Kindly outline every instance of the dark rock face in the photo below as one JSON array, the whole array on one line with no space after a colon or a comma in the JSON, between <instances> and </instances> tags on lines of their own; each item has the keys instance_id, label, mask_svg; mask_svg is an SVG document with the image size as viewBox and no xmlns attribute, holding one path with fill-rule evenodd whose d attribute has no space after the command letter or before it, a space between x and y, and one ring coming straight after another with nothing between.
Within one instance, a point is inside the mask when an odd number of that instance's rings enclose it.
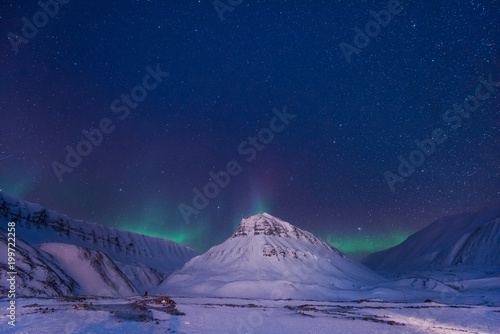
<instances>
[{"instance_id":1,"label":"dark rock face","mask_svg":"<svg viewBox=\"0 0 500 334\"><path fill-rule=\"evenodd\" d=\"M245 237L252 236L257 236L261 235L287 238L291 238L307 242L316 245L322 245L328 248L331 247L310 233L302 230L290 224L280 220L266 213L262 213L247 219L243 219L238 228L231 238Z\"/></svg>"}]
</instances>

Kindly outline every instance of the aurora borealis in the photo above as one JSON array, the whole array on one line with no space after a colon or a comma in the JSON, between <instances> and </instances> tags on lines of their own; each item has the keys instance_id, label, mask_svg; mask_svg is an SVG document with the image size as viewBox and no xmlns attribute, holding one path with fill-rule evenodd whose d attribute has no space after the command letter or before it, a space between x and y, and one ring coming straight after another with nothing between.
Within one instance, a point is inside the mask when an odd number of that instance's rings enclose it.
<instances>
[{"instance_id":1,"label":"aurora borealis","mask_svg":"<svg viewBox=\"0 0 500 334\"><path fill-rule=\"evenodd\" d=\"M435 128L448 126L441 116L474 92L481 77L500 82L500 3L493 1L453 2L447 1L401 2L402 10L347 61L339 44L354 43L356 31L375 18L369 11L384 11L389 1L342 2L338 1L244 1L223 14L223 21L211 1L152 1L65 2L32 36L14 50L9 33L23 35L23 24L44 8L32 1L1 2L0 9L0 189L9 194L61 212L71 217L177 241L201 252L231 236L242 218L265 211L310 232L355 257L395 245L439 217L500 204L500 87L493 85L490 97L479 105L417 168L391 191L383 174L388 171L397 173L400 156L408 157ZM182 203L193 207L194 187L202 191L205 184L216 181L209 174L224 171L233 159L241 168L187 224L178 207ZM59 180L53 168L54 160L63 164L70 146L77 153L81 140L94 141L90 154L83 143L79 147L86 156ZM109 118L113 131L89 138L91 129L102 129L101 120ZM295 115L282 129L274 109L283 112ZM153 74L158 65L165 74L159 82ZM255 160L242 152L254 148Z\"/></svg>"}]
</instances>

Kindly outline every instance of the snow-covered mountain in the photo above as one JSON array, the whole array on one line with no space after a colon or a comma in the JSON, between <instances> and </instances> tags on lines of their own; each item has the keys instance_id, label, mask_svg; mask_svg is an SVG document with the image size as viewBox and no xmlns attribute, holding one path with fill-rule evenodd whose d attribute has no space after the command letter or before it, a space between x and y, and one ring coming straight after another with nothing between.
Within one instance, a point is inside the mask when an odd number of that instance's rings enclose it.
<instances>
[{"instance_id":1,"label":"snow-covered mountain","mask_svg":"<svg viewBox=\"0 0 500 334\"><path fill-rule=\"evenodd\" d=\"M384 280L367 268L348 258L313 235L266 213L262 213L243 220L234 234L223 243L213 247L203 254L192 259L180 270L176 272L160 285L157 291L181 295L202 295L206 296L260 298L270 299L281 298L324 298L326 294L332 295L333 291L345 289L357 289L363 286L382 282Z\"/></svg>"},{"instance_id":2,"label":"snow-covered mountain","mask_svg":"<svg viewBox=\"0 0 500 334\"><path fill-rule=\"evenodd\" d=\"M6 230L0 229L0 294L7 297L10 286L10 282L6 280L11 277L10 272L15 272L15 292L17 296L50 296L71 295L77 293L78 286L76 282L59 267L55 262L48 258L40 251L30 246L20 238L16 236L15 251L15 265L12 269L8 264L8 241L8 236Z\"/></svg>"},{"instance_id":3,"label":"snow-covered mountain","mask_svg":"<svg viewBox=\"0 0 500 334\"><path fill-rule=\"evenodd\" d=\"M73 245L57 243L45 243L40 246L41 250L51 255L64 272L73 278L79 286L79 293L84 295L103 296L126 296L137 295L138 291L131 283L127 277L106 254L90 249L86 249Z\"/></svg>"},{"instance_id":4,"label":"snow-covered mountain","mask_svg":"<svg viewBox=\"0 0 500 334\"><path fill-rule=\"evenodd\" d=\"M500 208L486 209L475 212L445 217L435 221L423 229L409 236L403 243L383 251L372 254L363 259L362 263L374 270L389 273L398 273L410 272L468 266L491 268L500 266Z\"/></svg>"},{"instance_id":5,"label":"snow-covered mountain","mask_svg":"<svg viewBox=\"0 0 500 334\"><path fill-rule=\"evenodd\" d=\"M101 284L97 291L105 291L104 295L113 295L142 293L156 286L175 270L181 267L196 254L191 248L166 240L124 231L93 223L73 219L57 212L48 210L39 205L19 200L0 192L0 232L5 233L8 221L16 221L16 238L21 241L19 245L26 248L26 254L31 253L36 254L35 258L46 267L51 268L62 281L68 281L53 268L58 268L71 278L73 283L78 282L71 290L69 281L67 289L61 289L61 295L76 292L85 293L96 290L94 279ZM83 267L91 268L86 282L82 281L77 262ZM22 266L26 259L17 258L16 264ZM0 256L0 265L5 265L7 259ZM26 279L33 276L27 274Z\"/></svg>"}]
</instances>

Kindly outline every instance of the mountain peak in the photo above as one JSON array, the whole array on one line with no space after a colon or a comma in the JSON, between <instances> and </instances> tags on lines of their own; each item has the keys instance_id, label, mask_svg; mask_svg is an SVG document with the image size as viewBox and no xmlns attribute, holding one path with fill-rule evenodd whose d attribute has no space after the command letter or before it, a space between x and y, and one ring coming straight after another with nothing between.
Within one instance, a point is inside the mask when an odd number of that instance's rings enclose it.
<instances>
[{"instance_id":1,"label":"mountain peak","mask_svg":"<svg viewBox=\"0 0 500 334\"><path fill-rule=\"evenodd\" d=\"M202 294L206 296L217 297L267 298L280 290L280 299L309 299L322 298L326 295L339 295L333 290L340 289L355 289L384 280L373 272L348 258L313 235L267 213L259 214L243 219L232 237L220 244L212 247L205 253L192 259L181 269L167 278L155 292L189 296Z\"/></svg>"},{"instance_id":2,"label":"mountain peak","mask_svg":"<svg viewBox=\"0 0 500 334\"><path fill-rule=\"evenodd\" d=\"M331 248L326 244L311 233L300 229L291 224L269 214L264 212L265 213L260 213L250 217L242 219L242 220L236 231L231 238L235 238L255 236L270 236L284 238L290 238L308 242L309 243L322 245Z\"/></svg>"},{"instance_id":3,"label":"mountain peak","mask_svg":"<svg viewBox=\"0 0 500 334\"><path fill-rule=\"evenodd\" d=\"M294 226L275 217L267 213L260 213L250 217L242 219L241 223L236 231L233 235L233 237L241 237L253 235L287 236L288 232L294 229Z\"/></svg>"}]
</instances>

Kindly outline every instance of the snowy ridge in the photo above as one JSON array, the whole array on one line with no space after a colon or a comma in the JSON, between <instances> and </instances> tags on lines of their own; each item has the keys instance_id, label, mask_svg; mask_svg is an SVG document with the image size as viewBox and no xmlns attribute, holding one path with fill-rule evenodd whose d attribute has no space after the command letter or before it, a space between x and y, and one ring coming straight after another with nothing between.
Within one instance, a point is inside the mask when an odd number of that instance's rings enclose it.
<instances>
[{"instance_id":1,"label":"snowy ridge","mask_svg":"<svg viewBox=\"0 0 500 334\"><path fill-rule=\"evenodd\" d=\"M498 218L484 225L479 227L471 234L467 238L457 255L453 258L452 265L473 265L496 266L500 265L500 218Z\"/></svg>"},{"instance_id":2,"label":"snowy ridge","mask_svg":"<svg viewBox=\"0 0 500 334\"><path fill-rule=\"evenodd\" d=\"M133 286L128 279L108 256L103 253L92 250L86 249L73 245L54 243L46 243L41 245L40 249L49 254L54 258L58 265L78 283L80 287L80 294L99 296L129 296L138 294L137 290Z\"/></svg>"},{"instance_id":3,"label":"snowy ridge","mask_svg":"<svg viewBox=\"0 0 500 334\"><path fill-rule=\"evenodd\" d=\"M191 248L160 238L146 236L80 220L76 220L54 211L47 210L39 205L17 200L0 192L0 217L9 220L17 220L20 224L17 228L21 228L23 239L32 244L40 244L46 242L55 242L68 243L95 250L104 252L112 258L124 263L139 262L160 270L170 272L180 267L188 260L194 256L195 252Z\"/></svg>"},{"instance_id":4,"label":"snowy ridge","mask_svg":"<svg viewBox=\"0 0 500 334\"><path fill-rule=\"evenodd\" d=\"M264 213L243 220L234 235L221 244L213 247L203 254L192 259L180 270L173 274L159 286L157 292L166 293L222 297L269 298L278 291L286 298L323 298L339 289L356 289L371 284L383 282L383 279L363 266L347 258L340 252L326 244L310 233L299 229L290 224Z\"/></svg>"},{"instance_id":5,"label":"snowy ridge","mask_svg":"<svg viewBox=\"0 0 500 334\"><path fill-rule=\"evenodd\" d=\"M128 290L119 289L115 291L112 284L108 287L114 296L116 291L138 291L142 293L165 279L170 273L179 268L195 255L195 251L188 247L167 240L119 230L110 227L73 219L54 211L47 210L37 204L21 201L0 192L0 220L5 227L8 221L16 221L16 235L22 237L25 242L35 248L45 243L53 243L73 245L78 247L80 252L89 252L94 256L101 253L112 262L105 261L107 266L112 265L117 267L121 273L126 275L132 288ZM109 268L108 274L113 273L120 276L113 268ZM42 250L40 254L45 254Z\"/></svg>"},{"instance_id":6,"label":"snowy ridge","mask_svg":"<svg viewBox=\"0 0 500 334\"><path fill-rule=\"evenodd\" d=\"M423 229L409 236L403 243L383 251L372 254L363 259L362 263L374 270L384 272L406 272L431 269L441 269L461 265L484 266L500 266L500 208L486 209L471 213L456 215L438 219Z\"/></svg>"},{"instance_id":7,"label":"snowy ridge","mask_svg":"<svg viewBox=\"0 0 500 334\"><path fill-rule=\"evenodd\" d=\"M243 219L236 231L231 238L254 236L262 235L286 238L292 238L301 241L307 242L313 245L320 245L329 249L333 249L329 245L319 239L311 233L300 229L278 218L272 216L266 213L261 213L245 219Z\"/></svg>"},{"instance_id":8,"label":"snowy ridge","mask_svg":"<svg viewBox=\"0 0 500 334\"><path fill-rule=\"evenodd\" d=\"M77 293L78 284L58 266L55 262L48 258L40 251L32 247L22 240L21 238L17 237L15 246L16 254L16 258L15 272L17 272L16 279L16 296L52 296L71 295ZM7 263L8 238L6 231L0 228L0 294L7 297L10 285L7 280L11 276L7 273L12 272Z\"/></svg>"}]
</instances>

